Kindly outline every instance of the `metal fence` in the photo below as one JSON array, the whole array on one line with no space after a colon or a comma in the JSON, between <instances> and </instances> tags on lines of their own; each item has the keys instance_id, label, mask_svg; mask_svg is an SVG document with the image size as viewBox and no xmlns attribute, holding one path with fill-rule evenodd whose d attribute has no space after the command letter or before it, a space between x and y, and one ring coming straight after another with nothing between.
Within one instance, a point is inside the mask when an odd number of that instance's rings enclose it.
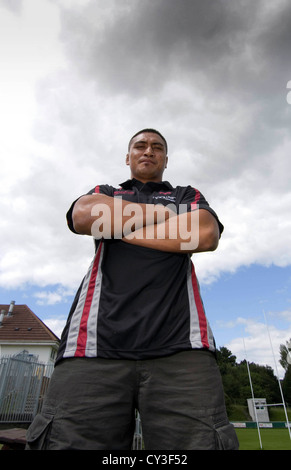
<instances>
[{"instance_id":1,"label":"metal fence","mask_svg":"<svg viewBox=\"0 0 291 470\"><path fill-rule=\"evenodd\" d=\"M45 364L38 361L36 356L24 352L14 356L2 356L0 359L0 423L31 423L36 414L40 412L45 394L55 365L52 363ZM132 447L133 450L141 450L143 445L141 422L139 413L136 410L136 424Z\"/></svg>"},{"instance_id":2,"label":"metal fence","mask_svg":"<svg viewBox=\"0 0 291 470\"><path fill-rule=\"evenodd\" d=\"M4 356L0 358L0 422L5 423L30 423L41 408L44 395L48 386L49 381L52 374L54 365L52 363L46 364L37 361L35 356L30 355L25 352L15 356Z\"/></svg>"}]
</instances>

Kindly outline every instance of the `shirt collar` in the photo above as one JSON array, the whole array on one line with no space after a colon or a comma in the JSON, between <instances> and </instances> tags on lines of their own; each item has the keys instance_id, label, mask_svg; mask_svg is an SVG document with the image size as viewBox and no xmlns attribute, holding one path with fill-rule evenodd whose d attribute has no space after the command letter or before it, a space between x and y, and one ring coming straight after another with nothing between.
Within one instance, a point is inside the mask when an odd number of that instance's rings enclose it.
<instances>
[{"instance_id":1,"label":"shirt collar","mask_svg":"<svg viewBox=\"0 0 291 470\"><path fill-rule=\"evenodd\" d=\"M173 190L172 186L168 181L154 182L143 183L138 180L134 178L133 179L129 179L119 185L125 189L132 189L133 186L136 186L139 190L143 185L148 185L154 189L162 189L164 188Z\"/></svg>"}]
</instances>

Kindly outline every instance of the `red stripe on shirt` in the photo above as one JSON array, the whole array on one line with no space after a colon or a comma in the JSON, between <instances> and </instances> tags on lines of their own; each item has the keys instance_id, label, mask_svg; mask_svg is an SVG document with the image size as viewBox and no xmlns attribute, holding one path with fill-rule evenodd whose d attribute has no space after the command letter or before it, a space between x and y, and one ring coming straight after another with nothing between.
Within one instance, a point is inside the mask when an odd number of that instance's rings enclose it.
<instances>
[{"instance_id":1,"label":"red stripe on shirt","mask_svg":"<svg viewBox=\"0 0 291 470\"><path fill-rule=\"evenodd\" d=\"M197 190L193 188L196 192L194 200L191 204L191 210L193 210L197 208L197 204L200 198L200 192Z\"/></svg>"},{"instance_id":2,"label":"red stripe on shirt","mask_svg":"<svg viewBox=\"0 0 291 470\"><path fill-rule=\"evenodd\" d=\"M84 351L86 347L87 337L87 325L91 306L94 293L100 258L102 243L100 243L98 248L92 269L91 275L89 283L85 302L81 319L80 323L76 350L74 356L76 357L80 357L84 356Z\"/></svg>"},{"instance_id":3,"label":"red stripe on shirt","mask_svg":"<svg viewBox=\"0 0 291 470\"><path fill-rule=\"evenodd\" d=\"M194 267L193 262L192 265L192 270L191 275L194 298L198 315L200 331L202 345L206 348L210 348L209 347L207 328L207 323L205 314L204 309L200 295L199 290L198 284Z\"/></svg>"},{"instance_id":4,"label":"red stripe on shirt","mask_svg":"<svg viewBox=\"0 0 291 470\"><path fill-rule=\"evenodd\" d=\"M100 193L100 186L99 185L95 187L95 193Z\"/></svg>"}]
</instances>

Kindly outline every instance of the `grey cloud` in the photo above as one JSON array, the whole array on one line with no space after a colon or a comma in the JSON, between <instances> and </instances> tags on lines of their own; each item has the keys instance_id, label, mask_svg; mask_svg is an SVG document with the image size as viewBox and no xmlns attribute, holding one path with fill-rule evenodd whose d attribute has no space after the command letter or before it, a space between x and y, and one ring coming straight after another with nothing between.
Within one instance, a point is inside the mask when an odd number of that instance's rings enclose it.
<instances>
[{"instance_id":1,"label":"grey cloud","mask_svg":"<svg viewBox=\"0 0 291 470\"><path fill-rule=\"evenodd\" d=\"M247 1L215 0L196 1L158 0L152 2L134 0L126 2L127 8L117 3L108 2L106 16L100 2L92 2L79 13L75 11L65 11L63 15L63 28L62 37L72 61L81 66L81 72L90 77L98 83L103 93L127 93L133 96L142 93L155 93L160 91L169 78L194 83L198 81L200 87L210 84L213 90L218 88L221 93L239 92L245 95L253 90L257 93L264 88L264 82L268 81L268 76L261 77L261 70L266 74L271 73L272 61L283 63L289 58L288 46L290 42L290 9L286 2L279 2L278 10L273 6L271 14L267 12L266 3L259 1ZM109 5L114 7L109 15ZM283 35L278 31L282 31L283 20Z\"/></svg>"},{"instance_id":2,"label":"grey cloud","mask_svg":"<svg viewBox=\"0 0 291 470\"><path fill-rule=\"evenodd\" d=\"M95 83L96 93L107 99L122 95L127 96L132 103L143 97L148 103L148 107L142 106L139 110L159 123L172 121L181 136L185 148L192 149L194 141L196 151L204 154L199 169L201 175L208 180L218 176L226 178L240 173L244 168L247 160L252 161L254 170L268 167L260 160L281 142L283 130L290 126L286 121L286 82L291 79L290 54L291 8L286 0L281 0L271 5L263 1L242 0L234 2L230 0L157 0L153 2L142 0L129 0L125 2L108 1L105 8L102 1L92 2L80 11L74 10L64 11L62 37L73 67L76 63L75 73ZM171 83L179 84L174 93L169 93ZM216 134L215 141L211 143L212 134ZM179 87L189 92L179 93ZM204 105L196 105L200 98ZM218 135L224 136L220 143ZM201 137L206 130L206 138ZM178 148L182 147L178 138Z\"/></svg>"},{"instance_id":3,"label":"grey cloud","mask_svg":"<svg viewBox=\"0 0 291 470\"><path fill-rule=\"evenodd\" d=\"M179 130L184 146L190 148L194 140L198 152L206 154L200 166L200 171L209 167L217 168L222 176L243 170L247 158L254 161L254 167L259 166L258 160L278 144L282 138L282 131L289 127L286 118L286 82L291 79L290 54L291 9L287 0L279 0L275 3L249 0L163 0L147 1L143 0L109 1L96 0L77 8L63 9L61 38L71 62L70 74L81 79L78 83L94 84L93 99L76 89L72 78L63 83L64 90L72 88L73 92L78 92L75 97L69 96L66 102L58 98L59 118L63 124L78 131L84 122L88 130L87 110L96 129L102 129L101 122L110 101L120 96L126 96L125 122L131 112L131 123L136 119L138 128L138 114L159 123L171 121L171 131L173 125ZM78 115L70 115L72 102L76 104ZM96 140L88 136L87 141L95 145L100 136L96 131ZM209 143L212 128L216 141ZM172 93L170 84L180 84ZM223 136L221 143L217 142L217 136ZM227 143L223 152L223 137ZM119 113L117 105L115 114ZM142 97L142 107L139 101Z\"/></svg>"}]
</instances>

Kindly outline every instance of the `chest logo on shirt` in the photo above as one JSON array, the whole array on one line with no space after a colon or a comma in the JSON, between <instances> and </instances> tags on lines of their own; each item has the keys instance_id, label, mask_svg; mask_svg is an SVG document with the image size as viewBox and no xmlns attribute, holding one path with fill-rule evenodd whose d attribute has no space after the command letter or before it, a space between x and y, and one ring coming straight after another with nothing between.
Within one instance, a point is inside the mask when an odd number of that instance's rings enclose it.
<instances>
[{"instance_id":1,"label":"chest logo on shirt","mask_svg":"<svg viewBox=\"0 0 291 470\"><path fill-rule=\"evenodd\" d=\"M153 196L153 199L162 199L167 200L173 202L177 201L175 196L171 196L172 192L164 192L160 191L158 194Z\"/></svg>"}]
</instances>

